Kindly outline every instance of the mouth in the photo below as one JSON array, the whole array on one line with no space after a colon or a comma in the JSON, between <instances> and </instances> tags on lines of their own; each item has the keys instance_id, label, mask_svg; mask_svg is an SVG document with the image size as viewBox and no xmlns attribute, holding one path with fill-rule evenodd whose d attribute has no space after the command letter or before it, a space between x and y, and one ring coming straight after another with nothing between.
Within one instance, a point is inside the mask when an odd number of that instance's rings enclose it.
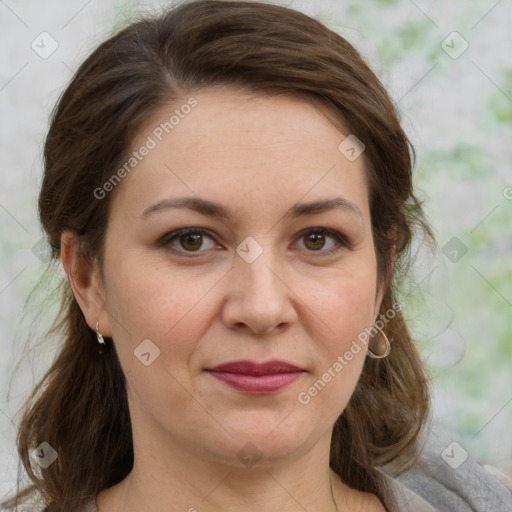
<instances>
[{"instance_id":1,"label":"mouth","mask_svg":"<svg viewBox=\"0 0 512 512\"><path fill-rule=\"evenodd\" d=\"M282 361L271 361L262 364L250 361L237 361L224 364L206 370L210 375L222 383L239 391L250 394L268 394L275 393L289 386L303 374L305 370L295 365Z\"/></svg>"}]
</instances>

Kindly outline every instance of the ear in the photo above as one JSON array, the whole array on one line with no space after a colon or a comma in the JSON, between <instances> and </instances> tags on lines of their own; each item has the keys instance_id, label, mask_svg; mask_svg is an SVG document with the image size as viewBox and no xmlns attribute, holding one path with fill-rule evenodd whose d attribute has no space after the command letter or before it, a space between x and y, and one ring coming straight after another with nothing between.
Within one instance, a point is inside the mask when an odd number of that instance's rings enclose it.
<instances>
[{"instance_id":1,"label":"ear","mask_svg":"<svg viewBox=\"0 0 512 512\"><path fill-rule=\"evenodd\" d=\"M377 321L383 298L391 283L394 271L395 263L396 248L397 232L395 227L394 227L388 231L386 236L390 242L389 249L389 254L387 274L388 277L384 280L379 280L376 297L375 306L376 318L375 316L374 322Z\"/></svg>"},{"instance_id":2,"label":"ear","mask_svg":"<svg viewBox=\"0 0 512 512\"><path fill-rule=\"evenodd\" d=\"M76 233L67 230L62 233L61 240L61 255L62 263L75 298L76 299L89 327L96 332L96 323L99 322L99 330L102 335L106 337L111 337L111 331L108 317L106 313L104 289L97 262L82 254L79 241Z\"/></svg>"}]
</instances>

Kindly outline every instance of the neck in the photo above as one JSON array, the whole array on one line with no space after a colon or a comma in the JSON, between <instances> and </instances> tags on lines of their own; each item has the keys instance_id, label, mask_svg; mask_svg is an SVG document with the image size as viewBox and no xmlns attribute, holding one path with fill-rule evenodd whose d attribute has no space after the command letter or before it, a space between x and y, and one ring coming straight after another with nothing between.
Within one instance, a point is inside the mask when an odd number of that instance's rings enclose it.
<instances>
[{"instance_id":1,"label":"neck","mask_svg":"<svg viewBox=\"0 0 512 512\"><path fill-rule=\"evenodd\" d=\"M127 478L117 485L100 493L98 497L98 507L100 511L122 510L126 512L149 510L153 512L220 512L229 509L238 509L247 512L303 512L307 510L338 511L337 503L343 502L348 489L328 466L331 432L329 431L309 450L292 460L268 461L248 467L240 467L240 463L231 465L210 460L206 454L196 456L189 451L167 445L167 449L160 448L166 445L149 441L134 443L134 466Z\"/></svg>"}]
</instances>

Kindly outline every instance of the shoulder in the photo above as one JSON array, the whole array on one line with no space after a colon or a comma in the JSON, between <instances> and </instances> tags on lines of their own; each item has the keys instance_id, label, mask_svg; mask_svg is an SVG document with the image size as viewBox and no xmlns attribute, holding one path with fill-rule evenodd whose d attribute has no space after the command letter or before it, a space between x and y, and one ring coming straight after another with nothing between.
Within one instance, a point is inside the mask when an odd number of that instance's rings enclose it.
<instances>
[{"instance_id":1,"label":"shoulder","mask_svg":"<svg viewBox=\"0 0 512 512\"><path fill-rule=\"evenodd\" d=\"M394 478L389 475L391 485L396 495L411 493L420 501L430 506L424 510L457 510L459 512L489 512L508 511L512 510L512 491L485 468L476 462L468 453L459 441L455 440L457 435L437 425L427 429L428 435L424 435L421 441L421 451L414 465ZM423 510L414 508L404 510Z\"/></svg>"},{"instance_id":2,"label":"shoulder","mask_svg":"<svg viewBox=\"0 0 512 512\"><path fill-rule=\"evenodd\" d=\"M98 512L95 499L90 499L81 510L80 512ZM49 512L49 508L48 507L41 511L44 512Z\"/></svg>"},{"instance_id":3,"label":"shoulder","mask_svg":"<svg viewBox=\"0 0 512 512\"><path fill-rule=\"evenodd\" d=\"M386 512L386 510L381 502L376 495L351 488L342 483L339 479L333 481L336 500L336 502L340 510L349 510L352 512Z\"/></svg>"},{"instance_id":4,"label":"shoulder","mask_svg":"<svg viewBox=\"0 0 512 512\"><path fill-rule=\"evenodd\" d=\"M373 494L364 492L360 492L357 501L357 506L360 508L354 508L353 511L370 512L387 512L384 506L377 496ZM352 508L348 509L352 511Z\"/></svg>"}]
</instances>

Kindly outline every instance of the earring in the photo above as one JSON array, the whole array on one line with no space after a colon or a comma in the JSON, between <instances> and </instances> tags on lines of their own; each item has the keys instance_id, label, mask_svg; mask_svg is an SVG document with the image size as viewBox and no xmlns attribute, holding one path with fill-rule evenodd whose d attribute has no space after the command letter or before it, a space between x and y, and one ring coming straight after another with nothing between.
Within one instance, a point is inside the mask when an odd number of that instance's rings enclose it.
<instances>
[{"instance_id":1,"label":"earring","mask_svg":"<svg viewBox=\"0 0 512 512\"><path fill-rule=\"evenodd\" d=\"M384 332L381 328L376 325L373 326L379 331L379 336L373 336L370 342L373 346L371 350L368 346L367 352L369 356L375 359L382 359L388 356L390 352L391 348L389 340Z\"/></svg>"},{"instance_id":2,"label":"earring","mask_svg":"<svg viewBox=\"0 0 512 512\"><path fill-rule=\"evenodd\" d=\"M97 340L99 344L105 344L105 343L104 339L102 335L99 331L99 322L97 322L96 325L96 332Z\"/></svg>"}]
</instances>

